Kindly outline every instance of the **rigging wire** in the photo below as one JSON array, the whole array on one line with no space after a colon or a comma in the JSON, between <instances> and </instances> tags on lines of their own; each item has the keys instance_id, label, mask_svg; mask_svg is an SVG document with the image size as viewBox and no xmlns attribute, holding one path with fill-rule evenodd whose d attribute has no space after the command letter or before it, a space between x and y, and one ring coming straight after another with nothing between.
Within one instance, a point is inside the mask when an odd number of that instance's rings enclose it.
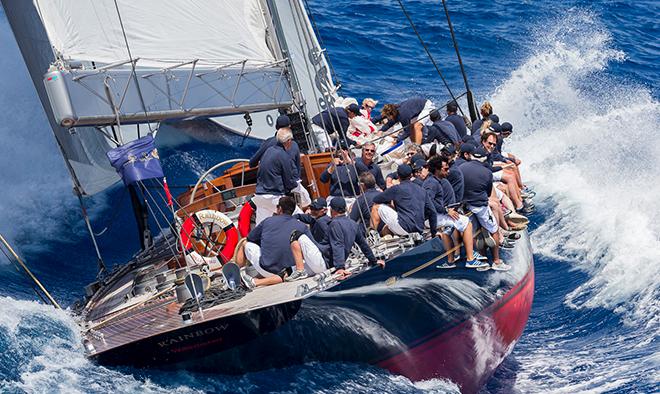
<instances>
[{"instance_id":1,"label":"rigging wire","mask_svg":"<svg viewBox=\"0 0 660 394\"><path fill-rule=\"evenodd\" d=\"M325 47L322 37L318 28L313 14L309 5L308 0L304 0L304 5L307 10L307 14L309 17L320 47L323 48ZM339 89L341 89L341 83L329 57L324 56L325 59L330 68L331 75Z\"/></svg>"},{"instance_id":2,"label":"rigging wire","mask_svg":"<svg viewBox=\"0 0 660 394\"><path fill-rule=\"evenodd\" d=\"M468 108L472 122L474 122L477 118L477 112L473 97L469 85L467 76L464 67L455 35L452 22L451 21L447 5L445 0L442 0L442 2L447 21L454 47L457 57L463 78L467 94Z\"/></svg>"},{"instance_id":3,"label":"rigging wire","mask_svg":"<svg viewBox=\"0 0 660 394\"><path fill-rule=\"evenodd\" d=\"M122 32L128 54L131 65L131 71L134 81L136 85L137 91L147 122L149 128L151 133L153 133L149 119L148 112L146 106L139 83L137 77L135 66L135 62L133 59L127 37L117 0L114 0L114 4L116 9ZM140 132L138 127L138 138L140 138Z\"/></svg>"},{"instance_id":4,"label":"rigging wire","mask_svg":"<svg viewBox=\"0 0 660 394\"><path fill-rule=\"evenodd\" d=\"M454 95L449 86L445 78L427 46L417 29L409 14L406 9L401 0L397 0L402 10L414 32L422 45L427 55L431 61L442 81L449 94L452 98L457 104L459 110L464 117L465 115L462 109L458 103L457 99Z\"/></svg>"}]
</instances>

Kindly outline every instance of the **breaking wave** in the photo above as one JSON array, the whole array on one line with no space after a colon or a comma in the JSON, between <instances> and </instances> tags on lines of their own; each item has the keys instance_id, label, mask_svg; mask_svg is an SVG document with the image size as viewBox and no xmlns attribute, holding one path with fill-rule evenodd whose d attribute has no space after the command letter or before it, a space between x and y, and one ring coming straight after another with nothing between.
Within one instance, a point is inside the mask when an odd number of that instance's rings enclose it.
<instances>
[{"instance_id":1,"label":"breaking wave","mask_svg":"<svg viewBox=\"0 0 660 394\"><path fill-rule=\"evenodd\" d=\"M544 343L554 339L562 344L559 348L543 346L519 357L524 360L518 377L540 389L565 391L604 390L616 389L637 379L648 382L659 363L654 353L659 349L653 337L660 327L660 196L660 140L654 137L660 127L660 105L646 87L615 78L607 72L611 64L625 60L626 55L612 46L612 38L595 13L574 8L560 19L545 22L537 33L533 53L497 89L490 99L501 118L513 123L515 137L510 146L523 159L526 178L538 192L537 201L544 219L532 235L535 251L554 264L564 263L572 270L578 270L588 275L586 281L578 281L563 299L564 306L591 317L588 321L575 321L575 326L564 325L557 331L544 332L534 338ZM623 336L606 345L596 337L609 335L601 326L607 318L600 309L612 310L622 320L610 322L622 330ZM581 330L585 338L581 341L563 330Z\"/></svg>"}]
</instances>

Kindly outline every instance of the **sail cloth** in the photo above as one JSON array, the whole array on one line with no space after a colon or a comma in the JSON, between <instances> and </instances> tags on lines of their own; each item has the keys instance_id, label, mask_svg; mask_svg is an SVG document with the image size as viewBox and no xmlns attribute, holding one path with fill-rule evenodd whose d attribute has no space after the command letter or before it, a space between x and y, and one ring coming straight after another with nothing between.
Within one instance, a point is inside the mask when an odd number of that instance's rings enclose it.
<instances>
[{"instance_id":1,"label":"sail cloth","mask_svg":"<svg viewBox=\"0 0 660 394\"><path fill-rule=\"evenodd\" d=\"M112 149L107 152L107 156L113 166L121 176L125 186L142 180L156 178L161 178L164 176L157 150L155 146L153 137L149 133L148 135L116 148Z\"/></svg>"},{"instance_id":2,"label":"sail cloth","mask_svg":"<svg viewBox=\"0 0 660 394\"><path fill-rule=\"evenodd\" d=\"M211 64L226 64L248 59L248 66L274 62L276 58L266 44L266 27L263 11L258 0L116 0L133 58L140 58L137 67L165 67L200 58L198 65ZM51 43L62 58L81 61L93 61L99 64L108 64L129 60L127 49L114 0L33 0L39 12Z\"/></svg>"}]
</instances>

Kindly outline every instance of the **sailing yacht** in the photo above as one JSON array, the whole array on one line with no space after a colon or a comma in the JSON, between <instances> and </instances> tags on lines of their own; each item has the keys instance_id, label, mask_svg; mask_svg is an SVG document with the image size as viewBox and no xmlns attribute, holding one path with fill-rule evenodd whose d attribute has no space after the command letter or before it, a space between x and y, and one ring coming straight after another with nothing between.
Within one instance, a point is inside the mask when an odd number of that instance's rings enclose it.
<instances>
[{"instance_id":1,"label":"sailing yacht","mask_svg":"<svg viewBox=\"0 0 660 394\"><path fill-rule=\"evenodd\" d=\"M371 363L416 380L438 377L454 380L465 392L476 392L513 348L525 326L533 300L534 274L531 246L526 230L505 257L512 267L511 271L437 270L434 265L455 250L445 250L440 240L430 235L371 240L375 253L388 261L385 269L370 266L358 251L350 257L346 267L353 274L345 281L335 276L333 268L304 280L255 289L244 288L232 259L238 244L250 228L250 198L255 192L256 170L240 159L216 164L179 196L172 199L154 145L160 123L189 119L211 119L230 132L263 139L272 135L274 120L281 112L290 115L295 139L302 151L302 182L313 197L327 196L330 190L317 180L333 156L320 150L310 119L337 101L337 90L302 0L202 0L183 2L171 0L1 0L70 174L98 255L99 278L85 288L85 298L71 311L80 325L87 356L108 365L169 366L227 373L239 373L313 361L345 361ZM84 209L84 199L120 181L129 189L143 248L131 261L107 270ZM152 237L148 216L159 224L160 236ZM207 175L224 168L222 176L208 180Z\"/></svg>"}]
</instances>

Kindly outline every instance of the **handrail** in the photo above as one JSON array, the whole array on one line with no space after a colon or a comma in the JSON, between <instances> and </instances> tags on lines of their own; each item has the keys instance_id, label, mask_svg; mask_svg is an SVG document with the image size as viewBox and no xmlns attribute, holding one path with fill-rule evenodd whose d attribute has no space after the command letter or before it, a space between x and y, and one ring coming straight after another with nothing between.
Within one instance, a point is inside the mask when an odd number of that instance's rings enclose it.
<instances>
[{"instance_id":1,"label":"handrail","mask_svg":"<svg viewBox=\"0 0 660 394\"><path fill-rule=\"evenodd\" d=\"M228 164L240 162L249 162L249 159L230 159L217 164L213 166L200 176L193 189L190 196L189 203L190 204L194 203L194 198L197 190L202 181L207 177L210 173L218 168Z\"/></svg>"}]
</instances>

